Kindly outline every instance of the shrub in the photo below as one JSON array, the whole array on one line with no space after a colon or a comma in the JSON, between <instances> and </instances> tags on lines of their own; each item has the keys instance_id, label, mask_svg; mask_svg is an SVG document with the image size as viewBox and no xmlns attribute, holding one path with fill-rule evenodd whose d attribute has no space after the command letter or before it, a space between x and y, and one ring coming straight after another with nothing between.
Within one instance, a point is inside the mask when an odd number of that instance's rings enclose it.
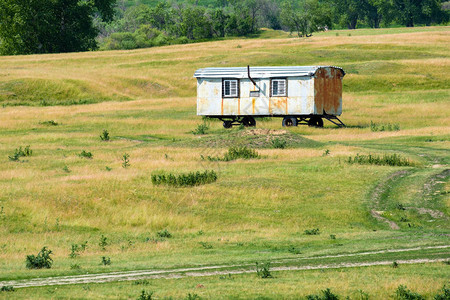
<instances>
[{"instance_id":1,"label":"shrub","mask_svg":"<svg viewBox=\"0 0 450 300\"><path fill-rule=\"evenodd\" d=\"M81 269L81 266L78 264L71 264L70 269L74 270L78 270Z\"/></svg>"},{"instance_id":2,"label":"shrub","mask_svg":"<svg viewBox=\"0 0 450 300\"><path fill-rule=\"evenodd\" d=\"M130 166L129 159L130 155L126 153L124 153L122 157L122 167L124 168L128 168L126 167Z\"/></svg>"},{"instance_id":3,"label":"shrub","mask_svg":"<svg viewBox=\"0 0 450 300\"><path fill-rule=\"evenodd\" d=\"M93 157L92 153L90 152L88 152L84 150L82 150L82 152L78 155L83 158L92 159Z\"/></svg>"},{"instance_id":4,"label":"shrub","mask_svg":"<svg viewBox=\"0 0 450 300\"><path fill-rule=\"evenodd\" d=\"M143 289L140 295L137 299L138 300L150 300L154 299L152 297L154 293L155 292L149 291L151 292L148 292L144 290Z\"/></svg>"},{"instance_id":5,"label":"shrub","mask_svg":"<svg viewBox=\"0 0 450 300\"><path fill-rule=\"evenodd\" d=\"M80 252L84 252L87 247L87 241L79 245L77 244L72 244L71 247L71 253L69 255L70 258L75 258L80 255Z\"/></svg>"},{"instance_id":6,"label":"shrub","mask_svg":"<svg viewBox=\"0 0 450 300\"><path fill-rule=\"evenodd\" d=\"M184 174L175 175L171 173L153 174L151 176L152 183L155 185L160 185L162 184L179 187L190 186L196 186L211 183L216 181L218 177L216 173L213 170L209 171L207 170L203 172L198 171L196 172L192 172Z\"/></svg>"},{"instance_id":7,"label":"shrub","mask_svg":"<svg viewBox=\"0 0 450 300\"><path fill-rule=\"evenodd\" d=\"M149 285L150 283L150 281L146 279L140 279L142 280L137 280L132 283L135 285Z\"/></svg>"},{"instance_id":8,"label":"shrub","mask_svg":"<svg viewBox=\"0 0 450 300\"><path fill-rule=\"evenodd\" d=\"M20 157L22 157L31 156L32 154L32 150L31 150L29 145L23 148L25 149L22 149L22 147L17 148L12 156L8 156L11 161L18 161Z\"/></svg>"},{"instance_id":9,"label":"shrub","mask_svg":"<svg viewBox=\"0 0 450 300\"><path fill-rule=\"evenodd\" d=\"M411 291L405 286L403 285L399 285L396 291L394 298L397 300L424 300L425 298L419 294Z\"/></svg>"},{"instance_id":10,"label":"shrub","mask_svg":"<svg viewBox=\"0 0 450 300\"><path fill-rule=\"evenodd\" d=\"M347 162L350 164L367 164L378 165L401 166L413 166L414 163L407 159L402 157L397 154L390 154L392 155L384 154L383 156L371 155L372 154L366 155L360 155L358 154L354 157L349 157Z\"/></svg>"},{"instance_id":11,"label":"shrub","mask_svg":"<svg viewBox=\"0 0 450 300\"><path fill-rule=\"evenodd\" d=\"M206 242L199 242L200 245L205 249L212 249L213 247L210 243Z\"/></svg>"},{"instance_id":12,"label":"shrub","mask_svg":"<svg viewBox=\"0 0 450 300\"><path fill-rule=\"evenodd\" d=\"M399 264L395 261L394 261L391 266L393 267L391 268L398 268Z\"/></svg>"},{"instance_id":13,"label":"shrub","mask_svg":"<svg viewBox=\"0 0 450 300\"><path fill-rule=\"evenodd\" d=\"M14 292L15 290L13 286L11 286L5 285L7 286L3 286L0 288L0 292Z\"/></svg>"},{"instance_id":14,"label":"shrub","mask_svg":"<svg viewBox=\"0 0 450 300\"><path fill-rule=\"evenodd\" d=\"M270 262L268 262L260 264L257 261L256 266L257 275L261 278L273 278L273 277L270 271Z\"/></svg>"},{"instance_id":15,"label":"shrub","mask_svg":"<svg viewBox=\"0 0 450 300\"><path fill-rule=\"evenodd\" d=\"M201 123L203 124L198 124L196 129L191 132L195 135L202 135L206 134L209 129L209 125L205 122Z\"/></svg>"},{"instance_id":16,"label":"shrub","mask_svg":"<svg viewBox=\"0 0 450 300\"><path fill-rule=\"evenodd\" d=\"M46 121L40 122L40 124L50 126L55 126L59 125L58 123L53 120L48 120L50 121Z\"/></svg>"},{"instance_id":17,"label":"shrub","mask_svg":"<svg viewBox=\"0 0 450 300\"><path fill-rule=\"evenodd\" d=\"M186 300L196 300L201 299L199 295L198 297L198 295L194 293L195 294L188 293L187 297L186 295Z\"/></svg>"},{"instance_id":18,"label":"shrub","mask_svg":"<svg viewBox=\"0 0 450 300\"><path fill-rule=\"evenodd\" d=\"M332 234L330 234L330 239L335 240L336 239L336 235Z\"/></svg>"},{"instance_id":19,"label":"shrub","mask_svg":"<svg viewBox=\"0 0 450 300\"><path fill-rule=\"evenodd\" d=\"M26 260L26 267L29 269L34 269L51 268L53 261L51 257L49 256L53 253L52 252L51 250L47 249L47 247L43 247L37 256L33 255L27 255Z\"/></svg>"},{"instance_id":20,"label":"shrub","mask_svg":"<svg viewBox=\"0 0 450 300\"><path fill-rule=\"evenodd\" d=\"M324 157L329 155L330 154L330 150L328 149L324 150L324 151L322 155Z\"/></svg>"},{"instance_id":21,"label":"shrub","mask_svg":"<svg viewBox=\"0 0 450 300\"><path fill-rule=\"evenodd\" d=\"M107 265L111 265L111 259L108 257L103 256L102 259L102 260L101 264L106 266Z\"/></svg>"},{"instance_id":22,"label":"shrub","mask_svg":"<svg viewBox=\"0 0 450 300\"><path fill-rule=\"evenodd\" d=\"M101 249L102 250L104 251L105 250L107 245L108 245L107 238L107 236L106 238L103 234L100 239L99 245Z\"/></svg>"},{"instance_id":23,"label":"shrub","mask_svg":"<svg viewBox=\"0 0 450 300\"><path fill-rule=\"evenodd\" d=\"M70 173L71 171L68 167L67 165L63 167L62 170L67 173Z\"/></svg>"},{"instance_id":24,"label":"shrub","mask_svg":"<svg viewBox=\"0 0 450 300\"><path fill-rule=\"evenodd\" d=\"M400 130L400 128L399 124L393 124L389 123L385 124L377 124L371 121L370 127L371 131L375 132L380 131L396 131Z\"/></svg>"},{"instance_id":25,"label":"shrub","mask_svg":"<svg viewBox=\"0 0 450 300\"><path fill-rule=\"evenodd\" d=\"M444 285L441 291L441 293L436 294L433 299L436 300L446 300L450 299L450 288L446 288L448 287L445 285Z\"/></svg>"},{"instance_id":26,"label":"shrub","mask_svg":"<svg viewBox=\"0 0 450 300\"><path fill-rule=\"evenodd\" d=\"M280 149L285 149L287 145L287 142L284 140L277 138L276 138L271 141L272 145L273 148Z\"/></svg>"},{"instance_id":27,"label":"shrub","mask_svg":"<svg viewBox=\"0 0 450 300\"><path fill-rule=\"evenodd\" d=\"M157 232L157 234L159 237L166 238L171 238L172 236L172 235L167 229L163 229L163 230Z\"/></svg>"},{"instance_id":28,"label":"shrub","mask_svg":"<svg viewBox=\"0 0 450 300\"><path fill-rule=\"evenodd\" d=\"M322 295L309 295L307 296L307 300L338 300L339 298L338 296L331 292L332 291L328 288L326 289L321 291Z\"/></svg>"},{"instance_id":29,"label":"shrub","mask_svg":"<svg viewBox=\"0 0 450 300\"><path fill-rule=\"evenodd\" d=\"M305 235L319 235L320 233L320 232L319 228L314 228L316 229L306 230L304 231Z\"/></svg>"},{"instance_id":30,"label":"shrub","mask_svg":"<svg viewBox=\"0 0 450 300\"><path fill-rule=\"evenodd\" d=\"M110 139L109 132L107 130L103 130L102 134L100 135L100 139L103 141L109 141Z\"/></svg>"}]
</instances>

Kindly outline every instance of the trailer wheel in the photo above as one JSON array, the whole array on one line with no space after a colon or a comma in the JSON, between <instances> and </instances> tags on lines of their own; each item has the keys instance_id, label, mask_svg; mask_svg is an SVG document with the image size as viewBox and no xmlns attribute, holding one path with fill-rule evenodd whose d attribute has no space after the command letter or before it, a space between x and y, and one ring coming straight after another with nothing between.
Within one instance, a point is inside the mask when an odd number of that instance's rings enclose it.
<instances>
[{"instance_id":1,"label":"trailer wheel","mask_svg":"<svg viewBox=\"0 0 450 300\"><path fill-rule=\"evenodd\" d=\"M223 123L223 127L227 129L228 129L232 127L232 121L224 121Z\"/></svg>"},{"instance_id":2,"label":"trailer wheel","mask_svg":"<svg viewBox=\"0 0 450 300\"><path fill-rule=\"evenodd\" d=\"M297 126L298 124L297 118L291 117L285 117L282 122L282 126L284 127L288 127Z\"/></svg>"},{"instance_id":3,"label":"trailer wheel","mask_svg":"<svg viewBox=\"0 0 450 300\"><path fill-rule=\"evenodd\" d=\"M308 126L313 127L323 127L323 122L322 118L317 116L315 116L311 117L308 121Z\"/></svg>"},{"instance_id":4,"label":"trailer wheel","mask_svg":"<svg viewBox=\"0 0 450 300\"><path fill-rule=\"evenodd\" d=\"M247 127L255 127L256 125L256 120L252 117L244 117L242 120L242 124Z\"/></svg>"}]
</instances>

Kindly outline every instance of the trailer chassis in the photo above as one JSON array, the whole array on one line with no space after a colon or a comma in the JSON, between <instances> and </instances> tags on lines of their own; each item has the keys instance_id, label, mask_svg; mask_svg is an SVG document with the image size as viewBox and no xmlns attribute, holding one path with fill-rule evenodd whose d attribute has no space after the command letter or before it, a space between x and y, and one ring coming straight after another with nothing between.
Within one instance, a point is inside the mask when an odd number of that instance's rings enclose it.
<instances>
[{"instance_id":1,"label":"trailer chassis","mask_svg":"<svg viewBox=\"0 0 450 300\"><path fill-rule=\"evenodd\" d=\"M245 116L207 116L210 118L216 118L222 121L224 128L232 128L232 126L238 126L243 125L246 127L256 127L256 122L255 117L259 118L268 117L278 117L283 118L282 125L284 127L291 127L301 125L307 125L311 127L323 127L323 119L327 120L340 128L347 126L336 116L324 113L323 115L292 115L288 116L272 115Z\"/></svg>"}]
</instances>

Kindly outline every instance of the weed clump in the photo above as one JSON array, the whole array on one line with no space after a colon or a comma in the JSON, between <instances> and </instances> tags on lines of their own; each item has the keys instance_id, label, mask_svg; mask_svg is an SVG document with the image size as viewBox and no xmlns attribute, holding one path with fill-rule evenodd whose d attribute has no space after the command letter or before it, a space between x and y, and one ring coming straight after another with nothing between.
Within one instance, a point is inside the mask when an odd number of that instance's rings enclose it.
<instances>
[{"instance_id":1,"label":"weed clump","mask_svg":"<svg viewBox=\"0 0 450 300\"><path fill-rule=\"evenodd\" d=\"M330 289L328 288L326 289L321 291L322 295L309 295L305 298L308 300L338 300L339 298L336 294L332 293Z\"/></svg>"},{"instance_id":2,"label":"weed clump","mask_svg":"<svg viewBox=\"0 0 450 300\"><path fill-rule=\"evenodd\" d=\"M47 268L47 269L51 268L53 261L53 260L50 256L53 252L50 250L46 248L48 247L43 247L37 256L33 255L27 255L26 260L26 268L31 269L38 269Z\"/></svg>"},{"instance_id":3,"label":"weed clump","mask_svg":"<svg viewBox=\"0 0 450 300\"><path fill-rule=\"evenodd\" d=\"M90 152L88 152L84 150L82 150L82 151L79 155L79 157L84 158L91 159L93 158L93 154Z\"/></svg>"},{"instance_id":4,"label":"weed clump","mask_svg":"<svg viewBox=\"0 0 450 300\"><path fill-rule=\"evenodd\" d=\"M195 186L212 183L216 181L218 177L214 170L209 171L207 170L203 172L198 171L196 172L192 172L184 174L175 175L171 173L153 174L151 176L152 183L155 185L162 185L162 184L171 186L180 187L191 186Z\"/></svg>"},{"instance_id":5,"label":"weed clump","mask_svg":"<svg viewBox=\"0 0 450 300\"><path fill-rule=\"evenodd\" d=\"M240 147L230 147L223 157L218 157L220 156L214 157L209 156L206 158L210 161L230 161L238 159L249 159L260 158L260 157L259 153L255 150L245 147L247 146L244 146ZM203 155L201 158L204 159Z\"/></svg>"},{"instance_id":6,"label":"weed clump","mask_svg":"<svg viewBox=\"0 0 450 300\"><path fill-rule=\"evenodd\" d=\"M122 157L122 167L124 168L128 168L126 167L130 166L129 159L130 155L128 153L124 153Z\"/></svg>"},{"instance_id":7,"label":"weed clump","mask_svg":"<svg viewBox=\"0 0 450 300\"><path fill-rule=\"evenodd\" d=\"M378 165L401 166L413 166L414 163L407 159L402 157L397 154L390 154L392 155L384 154L383 156L371 155L372 154L366 155L360 155L358 154L354 157L349 157L347 161L350 164L367 164Z\"/></svg>"},{"instance_id":8,"label":"weed clump","mask_svg":"<svg viewBox=\"0 0 450 300\"><path fill-rule=\"evenodd\" d=\"M53 120L49 120L47 121L39 122L39 124L49 126L55 126L59 125L58 123Z\"/></svg>"},{"instance_id":9,"label":"weed clump","mask_svg":"<svg viewBox=\"0 0 450 300\"><path fill-rule=\"evenodd\" d=\"M87 240L86 242L79 244L72 244L71 247L71 251L69 255L70 258L75 258L79 256L80 254L80 252L84 252L86 250L87 246Z\"/></svg>"},{"instance_id":10,"label":"weed clump","mask_svg":"<svg viewBox=\"0 0 450 300\"><path fill-rule=\"evenodd\" d=\"M109 141L110 139L109 132L107 130L103 130L102 134L100 135L100 139L103 141Z\"/></svg>"},{"instance_id":11,"label":"weed clump","mask_svg":"<svg viewBox=\"0 0 450 300\"><path fill-rule=\"evenodd\" d=\"M407 287L403 285L399 285L397 289L394 296L394 299L399 300L424 300L425 298L419 294L411 291L412 290L407 289Z\"/></svg>"},{"instance_id":12,"label":"weed clump","mask_svg":"<svg viewBox=\"0 0 450 300\"><path fill-rule=\"evenodd\" d=\"M400 128L399 124L393 124L389 123L385 124L377 124L371 121L370 128L372 132L383 131L399 131L400 129Z\"/></svg>"},{"instance_id":13,"label":"weed clump","mask_svg":"<svg viewBox=\"0 0 450 300\"><path fill-rule=\"evenodd\" d=\"M320 233L320 229L318 228L313 228L315 229L306 230L304 231L305 235L319 235Z\"/></svg>"},{"instance_id":14,"label":"weed clump","mask_svg":"<svg viewBox=\"0 0 450 300\"><path fill-rule=\"evenodd\" d=\"M210 243L206 242L199 242L200 245L205 249L212 249L213 247Z\"/></svg>"},{"instance_id":15,"label":"weed clump","mask_svg":"<svg viewBox=\"0 0 450 300\"><path fill-rule=\"evenodd\" d=\"M257 261L256 265L256 269L258 277L263 278L273 278L273 277L270 271L270 262L268 262L260 264Z\"/></svg>"},{"instance_id":16,"label":"weed clump","mask_svg":"<svg viewBox=\"0 0 450 300\"><path fill-rule=\"evenodd\" d=\"M107 236L106 238L103 234L100 239L99 245L102 251L105 251L107 244L108 246L107 238Z\"/></svg>"},{"instance_id":17,"label":"weed clump","mask_svg":"<svg viewBox=\"0 0 450 300\"><path fill-rule=\"evenodd\" d=\"M281 139L277 138L276 138L271 141L272 145L273 148L280 149L284 149L287 147L287 143L286 140Z\"/></svg>"},{"instance_id":18,"label":"weed clump","mask_svg":"<svg viewBox=\"0 0 450 300\"><path fill-rule=\"evenodd\" d=\"M150 291L151 292L148 292L144 290L143 289L140 295L137 299L138 300L150 300L154 299L153 296L154 292Z\"/></svg>"},{"instance_id":19,"label":"weed clump","mask_svg":"<svg viewBox=\"0 0 450 300\"><path fill-rule=\"evenodd\" d=\"M0 292L14 292L15 290L13 286L11 286L5 285L7 286L3 286L0 288Z\"/></svg>"},{"instance_id":20,"label":"weed clump","mask_svg":"<svg viewBox=\"0 0 450 300\"><path fill-rule=\"evenodd\" d=\"M102 259L102 260L101 264L106 266L107 265L111 265L111 259L108 257L103 256Z\"/></svg>"},{"instance_id":21,"label":"weed clump","mask_svg":"<svg viewBox=\"0 0 450 300\"><path fill-rule=\"evenodd\" d=\"M450 299L450 288L449 288L445 285L444 285L441 291L441 293L436 294L433 299L436 300L446 300Z\"/></svg>"},{"instance_id":22,"label":"weed clump","mask_svg":"<svg viewBox=\"0 0 450 300\"><path fill-rule=\"evenodd\" d=\"M196 129L191 132L195 135L202 135L207 134L207 132L209 129L209 125L205 122L201 123L203 124L198 124Z\"/></svg>"},{"instance_id":23,"label":"weed clump","mask_svg":"<svg viewBox=\"0 0 450 300\"><path fill-rule=\"evenodd\" d=\"M164 229L162 230L157 232L158 237L165 238L171 238L172 236L172 234L167 230L169 229Z\"/></svg>"},{"instance_id":24,"label":"weed clump","mask_svg":"<svg viewBox=\"0 0 450 300\"><path fill-rule=\"evenodd\" d=\"M9 160L14 161L18 161L20 157L24 157L31 156L32 154L32 150L31 150L29 145L22 149L22 147L16 148L14 154L10 156L8 156Z\"/></svg>"}]
</instances>

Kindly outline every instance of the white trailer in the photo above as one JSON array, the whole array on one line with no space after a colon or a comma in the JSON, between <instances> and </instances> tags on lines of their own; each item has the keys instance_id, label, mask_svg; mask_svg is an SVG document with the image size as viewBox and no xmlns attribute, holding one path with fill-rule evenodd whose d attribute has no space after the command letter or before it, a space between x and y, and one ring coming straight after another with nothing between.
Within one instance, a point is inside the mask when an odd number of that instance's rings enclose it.
<instances>
[{"instance_id":1,"label":"white trailer","mask_svg":"<svg viewBox=\"0 0 450 300\"><path fill-rule=\"evenodd\" d=\"M345 74L342 68L331 66L296 66L292 67L266 67L206 68L197 70L194 75L197 80L197 115L221 119L225 128L229 128L234 125L243 124L247 126L256 126L255 117L283 117L282 126L295 126L306 123L310 126L323 127L323 117L340 127L345 126L338 118L342 112L342 79Z\"/></svg>"}]
</instances>

